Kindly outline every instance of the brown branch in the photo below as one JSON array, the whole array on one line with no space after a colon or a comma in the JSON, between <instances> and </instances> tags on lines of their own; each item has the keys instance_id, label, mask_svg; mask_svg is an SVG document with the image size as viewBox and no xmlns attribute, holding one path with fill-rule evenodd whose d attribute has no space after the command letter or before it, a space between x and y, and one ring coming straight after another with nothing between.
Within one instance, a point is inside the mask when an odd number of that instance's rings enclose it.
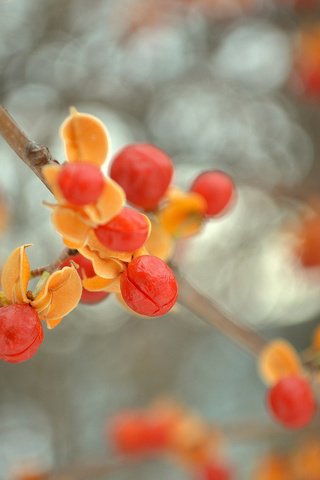
<instances>
[{"instance_id":1,"label":"brown branch","mask_svg":"<svg viewBox=\"0 0 320 480\"><path fill-rule=\"evenodd\" d=\"M47 184L42 174L42 167L47 164L58 163L56 160L54 160L47 147L40 145L29 139L22 129L18 126L14 120L4 107L0 105L0 134L8 144L23 161L39 178L46 186L50 191L50 188Z\"/></svg>"},{"instance_id":2,"label":"brown branch","mask_svg":"<svg viewBox=\"0 0 320 480\"><path fill-rule=\"evenodd\" d=\"M179 294L178 301L182 306L186 308L208 324L215 327L222 333L254 356L257 356L266 345L266 341L258 334L249 328L240 325L236 323L223 312L212 300L205 296L189 283L183 275L175 268L175 273L179 286Z\"/></svg>"}]
</instances>

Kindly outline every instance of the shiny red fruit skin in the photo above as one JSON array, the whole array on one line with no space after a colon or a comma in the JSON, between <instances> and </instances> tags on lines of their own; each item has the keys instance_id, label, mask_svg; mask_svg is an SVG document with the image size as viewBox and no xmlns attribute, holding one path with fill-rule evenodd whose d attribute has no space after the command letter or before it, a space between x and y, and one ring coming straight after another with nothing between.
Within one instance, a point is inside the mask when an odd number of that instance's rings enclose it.
<instances>
[{"instance_id":1,"label":"shiny red fruit skin","mask_svg":"<svg viewBox=\"0 0 320 480\"><path fill-rule=\"evenodd\" d=\"M95 229L95 233L99 241L106 247L114 251L131 252L138 249L143 246L147 239L149 234L149 223L145 216L138 212L128 207L124 207L119 215L115 217L109 222Z\"/></svg>"},{"instance_id":2,"label":"shiny red fruit skin","mask_svg":"<svg viewBox=\"0 0 320 480\"><path fill-rule=\"evenodd\" d=\"M196 178L191 187L190 190L201 195L207 201L207 208L206 215L210 217L216 216L222 214L230 205L234 197L235 191L235 187L231 178L223 172L219 171L208 171L202 173Z\"/></svg>"},{"instance_id":3,"label":"shiny red fruit skin","mask_svg":"<svg viewBox=\"0 0 320 480\"><path fill-rule=\"evenodd\" d=\"M233 475L232 474L231 469L226 466L222 464L215 462L214 463L208 464L203 467L198 473L195 479L196 480L231 480Z\"/></svg>"},{"instance_id":4,"label":"shiny red fruit skin","mask_svg":"<svg viewBox=\"0 0 320 480\"><path fill-rule=\"evenodd\" d=\"M268 391L267 398L267 404L274 418L288 428L300 428L308 424L314 416L316 409L316 402L310 383L303 377L291 375L283 378Z\"/></svg>"},{"instance_id":5,"label":"shiny red fruit skin","mask_svg":"<svg viewBox=\"0 0 320 480\"><path fill-rule=\"evenodd\" d=\"M87 205L96 201L102 193L104 186L104 178L100 168L94 165L83 163L68 163L63 166L58 177L58 185L65 199L71 204L79 206Z\"/></svg>"},{"instance_id":6,"label":"shiny red fruit skin","mask_svg":"<svg viewBox=\"0 0 320 480\"><path fill-rule=\"evenodd\" d=\"M108 429L109 435L113 444L119 453L126 454L136 454L151 453L162 450L167 446L169 441L170 427L168 422L154 416L150 416L140 412L130 411L120 413L113 421Z\"/></svg>"},{"instance_id":7,"label":"shiny red fruit skin","mask_svg":"<svg viewBox=\"0 0 320 480\"><path fill-rule=\"evenodd\" d=\"M0 359L12 363L19 363L25 361L34 356L43 340L44 337L43 330L38 314L32 307L26 304L13 304L6 307L0 307Z\"/></svg>"},{"instance_id":8,"label":"shiny red fruit skin","mask_svg":"<svg viewBox=\"0 0 320 480\"><path fill-rule=\"evenodd\" d=\"M66 266L70 266L73 260L79 267L77 271L81 279L86 278L90 278L96 275L93 268L92 262L88 259L84 257L79 253L69 259L65 260L60 266L61 269ZM108 297L110 293L104 292L91 292L83 288L80 303L87 304L93 304L98 303Z\"/></svg>"},{"instance_id":9,"label":"shiny red fruit skin","mask_svg":"<svg viewBox=\"0 0 320 480\"><path fill-rule=\"evenodd\" d=\"M178 292L178 285L172 270L160 259L156 257L148 255L144 255L137 258L130 263L127 269L122 275L120 281L121 294L124 300L129 307L137 313L149 316L159 316L164 315L172 308L176 301Z\"/></svg>"},{"instance_id":10,"label":"shiny red fruit skin","mask_svg":"<svg viewBox=\"0 0 320 480\"><path fill-rule=\"evenodd\" d=\"M155 209L169 187L173 174L173 165L171 160L161 149L149 144L134 144L128 146L123 149L114 157L111 168L110 173L111 178L117 182L124 190L128 201L134 205L147 210L151 210Z\"/></svg>"}]
</instances>

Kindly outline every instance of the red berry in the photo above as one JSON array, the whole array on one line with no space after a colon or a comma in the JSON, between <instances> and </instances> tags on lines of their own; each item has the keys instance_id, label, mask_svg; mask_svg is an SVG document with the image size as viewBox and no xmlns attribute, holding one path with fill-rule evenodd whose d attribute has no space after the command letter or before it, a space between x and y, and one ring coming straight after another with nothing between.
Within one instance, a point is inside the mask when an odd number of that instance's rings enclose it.
<instances>
[{"instance_id":1,"label":"red berry","mask_svg":"<svg viewBox=\"0 0 320 480\"><path fill-rule=\"evenodd\" d=\"M170 425L166 419L159 418L156 416L134 411L128 411L122 413L115 418L108 429L112 442L118 451L124 454L138 454L152 452L162 450L167 446L169 441Z\"/></svg>"},{"instance_id":2,"label":"red berry","mask_svg":"<svg viewBox=\"0 0 320 480\"><path fill-rule=\"evenodd\" d=\"M145 255L137 258L130 263L127 269L122 275L120 281L121 293L124 300L129 307L137 313L149 316L158 316L166 314L172 308L175 303L177 298L178 288L175 277L171 269L160 259L153 256Z\"/></svg>"},{"instance_id":3,"label":"red berry","mask_svg":"<svg viewBox=\"0 0 320 480\"><path fill-rule=\"evenodd\" d=\"M147 210L151 210L155 208L163 197L171 181L173 173L173 165L171 160L165 153L155 146L148 144L136 144L127 146L123 149L115 156L111 167L110 176L123 188L130 203Z\"/></svg>"},{"instance_id":4,"label":"red berry","mask_svg":"<svg viewBox=\"0 0 320 480\"><path fill-rule=\"evenodd\" d=\"M309 423L315 413L316 407L316 403L311 386L307 379L299 376L292 375L281 379L281 380L268 391L267 398L267 403L270 410L275 419L276 419L285 426L289 428L299 428L304 426Z\"/></svg>"},{"instance_id":5,"label":"red berry","mask_svg":"<svg viewBox=\"0 0 320 480\"><path fill-rule=\"evenodd\" d=\"M196 480L231 480L232 476L232 472L231 472L230 468L222 464L215 462L214 462L204 466L198 473L197 477L196 475Z\"/></svg>"},{"instance_id":6,"label":"red berry","mask_svg":"<svg viewBox=\"0 0 320 480\"><path fill-rule=\"evenodd\" d=\"M114 251L129 252L136 250L143 246L147 239L149 234L149 223L146 217L140 213L130 208L124 207L120 214L116 216L109 222L96 228L95 232L98 239L104 246Z\"/></svg>"},{"instance_id":7,"label":"red berry","mask_svg":"<svg viewBox=\"0 0 320 480\"><path fill-rule=\"evenodd\" d=\"M94 165L83 163L70 163L63 166L58 177L58 184L65 199L70 203L79 206L87 205L96 201L102 193L104 186L104 178L100 168Z\"/></svg>"},{"instance_id":8,"label":"red berry","mask_svg":"<svg viewBox=\"0 0 320 480\"><path fill-rule=\"evenodd\" d=\"M206 212L207 216L216 216L225 211L233 199L235 190L234 183L228 175L220 171L207 171L198 176L193 183L190 190L199 194L207 201L207 210Z\"/></svg>"},{"instance_id":9,"label":"red berry","mask_svg":"<svg viewBox=\"0 0 320 480\"><path fill-rule=\"evenodd\" d=\"M37 313L32 307L26 304L14 304L0 308L0 359L12 363L18 363L29 359L35 354L44 338L42 326Z\"/></svg>"},{"instance_id":10,"label":"red berry","mask_svg":"<svg viewBox=\"0 0 320 480\"><path fill-rule=\"evenodd\" d=\"M79 253L71 258L64 261L60 266L60 268L71 265L71 261L74 261L80 267L77 271L81 279L86 278L90 278L96 275L93 268L92 262L88 259L84 257ZM91 292L83 288L80 302L86 304L93 304L98 303L104 299L109 296L109 293L101 291L102 292Z\"/></svg>"}]
</instances>

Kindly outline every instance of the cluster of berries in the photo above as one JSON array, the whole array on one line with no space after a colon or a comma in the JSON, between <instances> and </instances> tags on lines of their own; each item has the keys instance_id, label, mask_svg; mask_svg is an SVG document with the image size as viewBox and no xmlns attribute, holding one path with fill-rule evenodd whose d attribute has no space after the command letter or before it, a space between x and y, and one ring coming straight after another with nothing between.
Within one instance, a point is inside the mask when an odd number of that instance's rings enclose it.
<instances>
[{"instance_id":1,"label":"cluster of berries","mask_svg":"<svg viewBox=\"0 0 320 480\"><path fill-rule=\"evenodd\" d=\"M24 246L15 250L8 259L2 271L2 283L0 318L0 358L9 362L21 362L33 356L43 340L43 332L40 320L45 320L49 329L57 326L65 315L75 308L79 302L93 304L104 299L113 292L125 306L135 313L152 317L166 314L176 303L178 287L174 274L167 263L173 251L174 241L178 238L197 233L206 219L222 214L231 204L234 197L234 186L232 181L225 173L218 171L205 172L196 179L188 192L184 192L171 185L173 166L171 159L157 147L146 144L129 145L116 155L111 164L110 177L106 177L101 170L108 154L109 140L105 127L98 118L73 110L61 127L61 134L64 144L67 162L62 165L52 162L42 168L42 174L57 203L45 205L51 208L53 225L67 247L75 251L75 255L56 266L55 273L44 272L34 293L27 289L31 273ZM131 206L125 206L126 200Z\"/></svg>"},{"instance_id":2,"label":"cluster of berries","mask_svg":"<svg viewBox=\"0 0 320 480\"><path fill-rule=\"evenodd\" d=\"M174 251L174 244L177 239L197 234L207 219L221 216L228 211L235 198L235 188L231 178L225 173L217 170L202 172L191 185L189 191L185 191L171 184L173 173L172 161L164 152L152 145L144 144L134 144L126 147L117 154L112 161L110 171L110 177L123 188L128 202L135 207L143 211L150 221L152 226L150 235L145 245L149 252L168 262Z\"/></svg>"},{"instance_id":3,"label":"cluster of berries","mask_svg":"<svg viewBox=\"0 0 320 480\"><path fill-rule=\"evenodd\" d=\"M104 176L101 169L108 153L108 137L103 124L93 116L79 113L74 110L61 127L61 134L64 142L67 160L65 165L49 165L42 169L46 180L59 204L49 206L54 209L52 218L55 227L68 247L78 250L79 254L74 261L80 260L84 287L87 292L99 293L99 300L105 293L115 293L131 309L138 314L150 316L165 315L176 302L178 287L172 271L166 264L173 250L172 245L175 238L197 232L206 217L219 215L226 210L234 196L234 185L230 178L222 172L206 172L196 179L189 192L184 192L171 186L173 167L171 159L157 147L147 144L129 145L116 155L112 161L109 178ZM92 262L93 273L89 266L82 257ZM125 206L125 200L132 206Z\"/></svg>"},{"instance_id":4,"label":"cluster of berries","mask_svg":"<svg viewBox=\"0 0 320 480\"><path fill-rule=\"evenodd\" d=\"M196 414L178 405L165 402L161 402L145 410L132 410L120 412L117 416L107 422L106 429L107 437L117 452L126 456L165 455L172 458L190 472L195 480L231 480L233 476L232 470L222 457L221 450L221 433L210 426Z\"/></svg>"},{"instance_id":5,"label":"cluster of berries","mask_svg":"<svg viewBox=\"0 0 320 480\"><path fill-rule=\"evenodd\" d=\"M312 379L309 374L309 370L316 366L319 360L320 350L320 331L318 327L315 332L312 345L304 355L309 358L307 364L303 365L297 352L291 344L285 340L281 339L277 339L270 342L262 351L259 358L259 370L262 378L269 387L267 394L267 405L274 419L281 423L284 426L291 429L301 428L307 425L314 417L318 409L317 401L315 391L316 383L312 385Z\"/></svg>"}]
</instances>

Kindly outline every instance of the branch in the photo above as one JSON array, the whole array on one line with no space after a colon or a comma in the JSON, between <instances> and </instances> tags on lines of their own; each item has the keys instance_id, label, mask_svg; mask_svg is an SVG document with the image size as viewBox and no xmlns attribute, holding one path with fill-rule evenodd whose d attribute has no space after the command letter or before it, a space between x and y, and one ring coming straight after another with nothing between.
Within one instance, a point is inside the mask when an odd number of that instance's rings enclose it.
<instances>
[{"instance_id":1,"label":"branch","mask_svg":"<svg viewBox=\"0 0 320 480\"><path fill-rule=\"evenodd\" d=\"M4 107L0 105L0 133L1 135L7 143L31 170L36 174L49 190L51 189L47 184L42 174L42 167L47 164L58 163L56 160L54 160L47 147L40 145L29 139L22 129L18 126L14 120Z\"/></svg>"},{"instance_id":2,"label":"branch","mask_svg":"<svg viewBox=\"0 0 320 480\"><path fill-rule=\"evenodd\" d=\"M45 272L53 273L56 269L57 270L64 261L75 256L78 252L79 251L72 249L66 248L64 249L63 249L60 255L56 260L49 264L38 268L31 271L31 277L34 278L40 276Z\"/></svg>"},{"instance_id":3,"label":"branch","mask_svg":"<svg viewBox=\"0 0 320 480\"><path fill-rule=\"evenodd\" d=\"M215 327L222 333L251 354L257 356L266 345L266 341L258 334L249 328L237 324L230 318L211 300L200 292L188 282L175 267L175 273L179 286L179 295L178 299L179 303L193 313L200 319L204 321L208 324Z\"/></svg>"}]
</instances>

